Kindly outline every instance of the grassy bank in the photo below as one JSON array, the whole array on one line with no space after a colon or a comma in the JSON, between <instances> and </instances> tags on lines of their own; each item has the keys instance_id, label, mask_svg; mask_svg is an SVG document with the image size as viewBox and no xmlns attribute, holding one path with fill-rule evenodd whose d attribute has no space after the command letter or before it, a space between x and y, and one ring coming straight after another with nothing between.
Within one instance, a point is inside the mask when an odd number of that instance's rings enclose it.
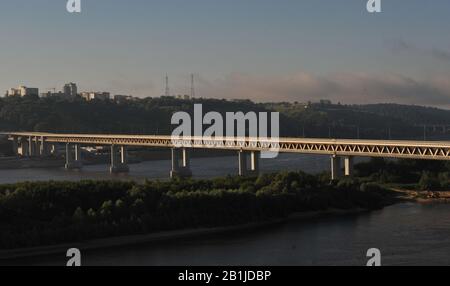
<instances>
[{"instance_id":1,"label":"grassy bank","mask_svg":"<svg viewBox=\"0 0 450 286\"><path fill-rule=\"evenodd\" d=\"M176 180L167 182L149 181L144 183L107 181L57 182L23 183L0 186L0 249L7 249L47 245L117 236L155 233L161 231L228 226L265 221L271 219L284 218L294 213L332 209L341 209L346 210L355 208L372 209L380 208L392 202L392 192L371 183L361 183L356 180L345 180L331 184L325 176L314 176L299 172L286 172L274 174L267 174L254 178L229 177L210 180Z\"/></svg>"}]
</instances>

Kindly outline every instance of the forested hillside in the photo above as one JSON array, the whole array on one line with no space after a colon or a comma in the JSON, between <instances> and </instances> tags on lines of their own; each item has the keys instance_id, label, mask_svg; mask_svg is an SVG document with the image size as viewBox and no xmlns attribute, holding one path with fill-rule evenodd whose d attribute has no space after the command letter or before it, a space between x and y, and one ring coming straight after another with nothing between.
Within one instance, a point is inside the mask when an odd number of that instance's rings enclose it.
<instances>
[{"instance_id":1,"label":"forested hillside","mask_svg":"<svg viewBox=\"0 0 450 286\"><path fill-rule=\"evenodd\" d=\"M180 110L192 112L194 103L202 103L204 113L211 111L225 112L250 111L279 111L281 115L280 132L282 136L349 138L397 139L412 138L421 139L424 133L422 125L450 125L450 111L446 110L416 106L410 106L391 104L361 105L348 105L332 104L328 102L303 104L299 103L254 103L248 100L232 101L213 99L205 99L185 100L166 97L140 99L122 102L106 101L93 101L87 102L81 98L69 101L56 98L18 97L0 98L0 130L5 131L19 130L25 131L72 132L148 134L170 134L173 127L169 124L173 113ZM436 130L429 129L427 136L446 136L442 129Z\"/></svg>"}]
</instances>

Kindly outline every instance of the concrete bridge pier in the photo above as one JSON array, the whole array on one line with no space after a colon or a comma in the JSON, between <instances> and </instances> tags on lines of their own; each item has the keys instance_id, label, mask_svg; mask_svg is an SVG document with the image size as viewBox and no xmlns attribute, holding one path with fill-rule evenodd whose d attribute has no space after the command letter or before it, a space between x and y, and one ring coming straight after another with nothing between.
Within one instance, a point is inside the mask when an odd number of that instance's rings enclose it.
<instances>
[{"instance_id":1,"label":"concrete bridge pier","mask_svg":"<svg viewBox=\"0 0 450 286\"><path fill-rule=\"evenodd\" d=\"M19 155L19 141L18 137L14 137L16 136L12 137L12 143L13 151L16 156Z\"/></svg>"},{"instance_id":2,"label":"concrete bridge pier","mask_svg":"<svg viewBox=\"0 0 450 286\"><path fill-rule=\"evenodd\" d=\"M331 180L335 180L339 179L342 175L341 162L341 158L335 155L334 154L331 158Z\"/></svg>"},{"instance_id":3,"label":"concrete bridge pier","mask_svg":"<svg viewBox=\"0 0 450 286\"><path fill-rule=\"evenodd\" d=\"M67 143L66 146L66 161L65 168L69 170L74 169L81 169L83 164L82 165L81 152L81 148L79 144L75 144ZM74 152L72 152L73 150L74 148Z\"/></svg>"},{"instance_id":4,"label":"concrete bridge pier","mask_svg":"<svg viewBox=\"0 0 450 286\"><path fill-rule=\"evenodd\" d=\"M28 148L28 156L31 157L35 157L37 155L37 151L35 139L34 137L30 136L28 140L29 147Z\"/></svg>"},{"instance_id":5,"label":"concrete bridge pier","mask_svg":"<svg viewBox=\"0 0 450 286\"><path fill-rule=\"evenodd\" d=\"M238 153L239 171L239 176L257 176L259 173L259 164L260 152L256 151L239 151Z\"/></svg>"},{"instance_id":6,"label":"concrete bridge pier","mask_svg":"<svg viewBox=\"0 0 450 286\"><path fill-rule=\"evenodd\" d=\"M129 171L128 160L128 156L126 146L120 146L112 145L111 148L111 161L110 172L114 174L117 173L128 173Z\"/></svg>"},{"instance_id":7,"label":"concrete bridge pier","mask_svg":"<svg viewBox=\"0 0 450 286\"><path fill-rule=\"evenodd\" d=\"M34 139L36 156L42 156L41 151L41 145L42 145L39 137L35 137Z\"/></svg>"},{"instance_id":8,"label":"concrete bridge pier","mask_svg":"<svg viewBox=\"0 0 450 286\"><path fill-rule=\"evenodd\" d=\"M170 172L170 176L171 178L180 177L184 178L185 177L190 177L192 176L192 172L190 168L190 157L189 150L185 148L172 148L171 152L172 158L172 168Z\"/></svg>"},{"instance_id":9,"label":"concrete bridge pier","mask_svg":"<svg viewBox=\"0 0 450 286\"><path fill-rule=\"evenodd\" d=\"M353 157L351 156L346 156L348 157L344 157L344 175L347 176L352 176L353 174Z\"/></svg>"},{"instance_id":10,"label":"concrete bridge pier","mask_svg":"<svg viewBox=\"0 0 450 286\"><path fill-rule=\"evenodd\" d=\"M22 137L18 139L19 149L21 149L17 151L19 151L19 155L24 156L28 156L29 154L29 144L27 140L24 138Z\"/></svg>"},{"instance_id":11,"label":"concrete bridge pier","mask_svg":"<svg viewBox=\"0 0 450 286\"><path fill-rule=\"evenodd\" d=\"M48 143L46 142L44 136L40 137L38 141L39 149L39 155L43 157L49 156L50 154L50 147Z\"/></svg>"}]
</instances>

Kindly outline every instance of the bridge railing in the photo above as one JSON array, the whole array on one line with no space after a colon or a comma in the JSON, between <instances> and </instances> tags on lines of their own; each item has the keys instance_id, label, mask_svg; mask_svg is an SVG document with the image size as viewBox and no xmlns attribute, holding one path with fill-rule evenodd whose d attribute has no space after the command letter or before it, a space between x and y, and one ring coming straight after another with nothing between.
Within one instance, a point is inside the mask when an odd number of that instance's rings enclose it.
<instances>
[{"instance_id":1,"label":"bridge railing","mask_svg":"<svg viewBox=\"0 0 450 286\"><path fill-rule=\"evenodd\" d=\"M68 143L92 145L122 145L152 147L214 149L260 151L272 151L296 153L348 156L357 156L399 158L424 159L450 160L450 141L417 141L338 139L304 138L267 138L245 137L201 137L195 136L183 137L148 135L123 135L81 134L65 134L22 132L6 133L12 138L29 138L36 137L51 143Z\"/></svg>"}]
</instances>

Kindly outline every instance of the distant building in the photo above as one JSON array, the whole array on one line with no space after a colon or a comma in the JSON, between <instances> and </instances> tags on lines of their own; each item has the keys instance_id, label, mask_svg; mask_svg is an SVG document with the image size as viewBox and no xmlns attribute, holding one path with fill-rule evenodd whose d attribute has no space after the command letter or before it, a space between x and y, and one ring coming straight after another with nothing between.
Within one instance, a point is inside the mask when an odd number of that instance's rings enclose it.
<instances>
[{"instance_id":1,"label":"distant building","mask_svg":"<svg viewBox=\"0 0 450 286\"><path fill-rule=\"evenodd\" d=\"M65 95L62 91L54 92L49 91L45 93L41 93L40 96L43 97L65 97Z\"/></svg>"},{"instance_id":2,"label":"distant building","mask_svg":"<svg viewBox=\"0 0 450 286\"><path fill-rule=\"evenodd\" d=\"M79 95L87 101L96 100L109 100L110 98L110 93L108 92L83 92Z\"/></svg>"},{"instance_id":3,"label":"distant building","mask_svg":"<svg viewBox=\"0 0 450 286\"><path fill-rule=\"evenodd\" d=\"M18 89L12 88L8 90L7 90L5 95L6 97L11 96L20 96L20 90Z\"/></svg>"},{"instance_id":4,"label":"distant building","mask_svg":"<svg viewBox=\"0 0 450 286\"><path fill-rule=\"evenodd\" d=\"M78 93L77 86L75 83L67 83L69 84L65 84L63 88L63 92L65 96L74 98L75 97L76 97Z\"/></svg>"},{"instance_id":5,"label":"distant building","mask_svg":"<svg viewBox=\"0 0 450 286\"><path fill-rule=\"evenodd\" d=\"M12 88L7 91L6 96L32 96L30 95L38 96L39 94L39 89L37 88L29 88L25 86L20 86L17 88Z\"/></svg>"},{"instance_id":6,"label":"distant building","mask_svg":"<svg viewBox=\"0 0 450 286\"><path fill-rule=\"evenodd\" d=\"M114 95L114 100L118 102L120 102L132 100L134 99L134 97L129 95Z\"/></svg>"},{"instance_id":7,"label":"distant building","mask_svg":"<svg viewBox=\"0 0 450 286\"><path fill-rule=\"evenodd\" d=\"M49 91L45 93L41 93L40 96L43 97L58 97L62 99L74 99L77 95L78 91L77 89L77 85L74 83L67 83L69 84L65 84L63 88L63 91L56 91L54 88L50 89L54 91Z\"/></svg>"},{"instance_id":8,"label":"distant building","mask_svg":"<svg viewBox=\"0 0 450 286\"><path fill-rule=\"evenodd\" d=\"M332 105L332 101L327 99L322 99L318 102L322 105Z\"/></svg>"},{"instance_id":9,"label":"distant building","mask_svg":"<svg viewBox=\"0 0 450 286\"><path fill-rule=\"evenodd\" d=\"M188 95L177 95L176 98L178 99L189 100L190 98L190 96Z\"/></svg>"}]
</instances>

